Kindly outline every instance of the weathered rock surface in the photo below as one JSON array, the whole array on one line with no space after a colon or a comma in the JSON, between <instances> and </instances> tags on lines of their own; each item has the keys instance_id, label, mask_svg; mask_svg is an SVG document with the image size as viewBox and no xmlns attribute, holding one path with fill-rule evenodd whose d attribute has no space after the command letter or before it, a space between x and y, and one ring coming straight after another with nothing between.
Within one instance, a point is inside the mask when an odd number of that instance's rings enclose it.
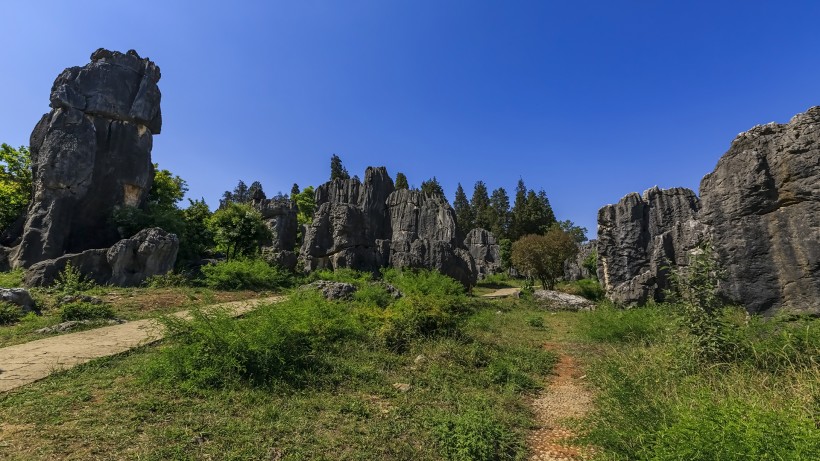
<instances>
[{"instance_id":1,"label":"weathered rock surface","mask_svg":"<svg viewBox=\"0 0 820 461\"><path fill-rule=\"evenodd\" d=\"M454 211L443 197L426 196L419 191L394 190L394 185L385 168L368 167L363 183L355 178L346 180L336 179L317 188L316 195L317 210L313 222L306 230L300 256L304 268L308 271L325 268L350 268L374 272L384 267L434 269L457 279L468 286L475 283L475 263L461 241L457 241Z\"/></svg>"},{"instance_id":2,"label":"weathered rock surface","mask_svg":"<svg viewBox=\"0 0 820 461\"><path fill-rule=\"evenodd\" d=\"M788 123L757 126L737 137L718 163L714 171L703 178L700 188L702 204L701 219L710 229L709 235L714 249L727 277L721 285L722 294L730 300L745 305L750 312L767 312L779 310L820 313L820 107L814 107L796 116Z\"/></svg>"},{"instance_id":3,"label":"weathered rock surface","mask_svg":"<svg viewBox=\"0 0 820 461\"><path fill-rule=\"evenodd\" d=\"M307 285L312 288L319 290L326 299L331 300L341 300L350 299L357 290L356 286L349 283L320 280Z\"/></svg>"},{"instance_id":4,"label":"weathered rock surface","mask_svg":"<svg viewBox=\"0 0 820 461\"><path fill-rule=\"evenodd\" d=\"M99 284L112 284L120 286L137 286L151 276L164 274L173 269L180 242L175 234L171 234L159 228L149 228L141 231L129 239L124 239L107 249L93 249L74 254L69 254L50 260L43 261L33 265L25 272L25 282L27 286L49 286L69 263L83 275Z\"/></svg>"},{"instance_id":5,"label":"weathered rock surface","mask_svg":"<svg viewBox=\"0 0 820 461\"><path fill-rule=\"evenodd\" d=\"M598 212L598 276L609 298L615 302L624 304L643 303L650 299L663 300L664 290L669 288L668 267L686 264L688 251L694 248L702 238L703 230L697 219L699 200L693 191L683 188L662 190L656 187L645 191L642 196L635 193L628 194L616 204L604 206Z\"/></svg>"},{"instance_id":6,"label":"weathered rock surface","mask_svg":"<svg viewBox=\"0 0 820 461\"><path fill-rule=\"evenodd\" d=\"M597 240L592 240L578 245L578 251L575 256L564 262L564 279L568 281L575 281L583 279L587 279L598 275L596 274L592 274L588 268L584 266L585 261L593 255L597 250Z\"/></svg>"},{"instance_id":7,"label":"weathered rock surface","mask_svg":"<svg viewBox=\"0 0 820 461\"><path fill-rule=\"evenodd\" d=\"M551 310L568 310L572 311L587 310L592 310L594 307L594 303L582 297L552 290L535 290L533 293L533 298L538 303L544 307Z\"/></svg>"},{"instance_id":8,"label":"weathered rock surface","mask_svg":"<svg viewBox=\"0 0 820 461\"><path fill-rule=\"evenodd\" d=\"M295 251L297 244L298 216L298 209L295 202L285 198L274 198L270 199L255 199L253 205L261 214L266 227L270 230L271 238L262 244L261 251L264 259L270 263L291 270L296 267L298 257Z\"/></svg>"},{"instance_id":9,"label":"weathered rock surface","mask_svg":"<svg viewBox=\"0 0 820 461\"><path fill-rule=\"evenodd\" d=\"M30 312L38 312L38 310L35 302L28 291L22 288L0 288L0 302L3 302L15 305L20 307L21 312L25 313Z\"/></svg>"},{"instance_id":10,"label":"weathered rock surface","mask_svg":"<svg viewBox=\"0 0 820 461\"><path fill-rule=\"evenodd\" d=\"M0 272L9 271L11 268L10 258L13 250L10 248L0 246Z\"/></svg>"},{"instance_id":11,"label":"weathered rock surface","mask_svg":"<svg viewBox=\"0 0 820 461\"><path fill-rule=\"evenodd\" d=\"M475 261L477 278L482 279L487 276L502 271L501 266L500 249L495 237L490 231L481 228L477 228L470 231L465 237L464 244Z\"/></svg>"},{"instance_id":12,"label":"weathered rock surface","mask_svg":"<svg viewBox=\"0 0 820 461\"><path fill-rule=\"evenodd\" d=\"M57 77L52 88L50 100L51 111L43 117L32 132L30 143L33 175L33 199L29 207L20 243L11 258L14 267L29 267L39 262L92 249L106 248L118 241L119 235L110 218L115 208L123 205L142 207L152 184L153 175L151 159L152 136L161 130L160 93L157 83L160 78L160 69L147 58L143 59L134 51L122 53L100 49L91 54L91 62L83 67L68 68Z\"/></svg>"}]
</instances>

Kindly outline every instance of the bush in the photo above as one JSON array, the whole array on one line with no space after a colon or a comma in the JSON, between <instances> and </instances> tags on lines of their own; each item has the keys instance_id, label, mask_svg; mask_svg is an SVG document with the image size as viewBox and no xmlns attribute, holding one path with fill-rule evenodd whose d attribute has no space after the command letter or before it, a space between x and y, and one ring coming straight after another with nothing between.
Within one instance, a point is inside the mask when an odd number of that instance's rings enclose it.
<instances>
[{"instance_id":1,"label":"bush","mask_svg":"<svg viewBox=\"0 0 820 461\"><path fill-rule=\"evenodd\" d=\"M10 325L19 321L22 316L21 310L19 306L9 303L0 301L0 325Z\"/></svg>"},{"instance_id":2,"label":"bush","mask_svg":"<svg viewBox=\"0 0 820 461\"><path fill-rule=\"evenodd\" d=\"M807 317L765 319L758 316L749 316L739 308L728 308L722 313L721 320L723 324L724 342L730 345L731 359L736 362L749 364L758 369L774 373L783 373L788 371L805 370L820 367L820 319Z\"/></svg>"},{"instance_id":3,"label":"bush","mask_svg":"<svg viewBox=\"0 0 820 461\"><path fill-rule=\"evenodd\" d=\"M54 288L58 291L66 295L76 294L76 293L92 289L97 285L91 280L90 280L71 264L71 262L67 262L65 267L57 276L54 283Z\"/></svg>"},{"instance_id":4,"label":"bush","mask_svg":"<svg viewBox=\"0 0 820 461\"><path fill-rule=\"evenodd\" d=\"M206 286L217 289L230 290L240 290L244 289L257 290L277 290L291 285L291 276L287 271L271 265L260 259L234 259L202 267L203 282Z\"/></svg>"},{"instance_id":5,"label":"bush","mask_svg":"<svg viewBox=\"0 0 820 461\"><path fill-rule=\"evenodd\" d=\"M0 287L9 288L19 287L23 286L24 269L16 269L8 272L0 272Z\"/></svg>"},{"instance_id":6,"label":"bush","mask_svg":"<svg viewBox=\"0 0 820 461\"><path fill-rule=\"evenodd\" d=\"M60 316L62 321L76 321L87 320L106 319L114 317L114 313L111 307L106 304L93 304L85 302L75 302L63 305L60 311Z\"/></svg>"},{"instance_id":7,"label":"bush","mask_svg":"<svg viewBox=\"0 0 820 461\"><path fill-rule=\"evenodd\" d=\"M165 274L155 275L149 277L145 280L144 285L150 288L168 288L189 286L191 283L189 276L183 273L170 272Z\"/></svg>"},{"instance_id":8,"label":"bush","mask_svg":"<svg viewBox=\"0 0 820 461\"><path fill-rule=\"evenodd\" d=\"M180 381L189 389L229 387L243 382L255 385L267 385L277 381L299 383L311 376L318 377L327 365L326 359L341 341L361 335L363 330L355 315L338 304L328 302L317 292L301 291L292 294L288 300L278 304L265 306L241 319L233 319L224 311L191 310L191 320L168 317L161 320L174 342L162 354L152 368L150 375L173 382Z\"/></svg>"},{"instance_id":9,"label":"bush","mask_svg":"<svg viewBox=\"0 0 820 461\"><path fill-rule=\"evenodd\" d=\"M605 293L602 286L600 284L596 279L583 279L577 281L560 283L557 287L557 290L567 293L583 297L594 302L602 301L605 297Z\"/></svg>"},{"instance_id":10,"label":"bush","mask_svg":"<svg viewBox=\"0 0 820 461\"><path fill-rule=\"evenodd\" d=\"M461 413L447 416L434 427L434 433L437 439L441 452L445 459L457 461L483 461L512 460L517 459L523 448L513 432L501 424L490 411L471 408Z\"/></svg>"},{"instance_id":11,"label":"bush","mask_svg":"<svg viewBox=\"0 0 820 461\"><path fill-rule=\"evenodd\" d=\"M308 281L326 280L336 282L349 283L357 286L358 287L366 284L373 280L373 273L357 271L352 269L344 268L334 270L324 269L312 272L308 275Z\"/></svg>"},{"instance_id":12,"label":"bush","mask_svg":"<svg viewBox=\"0 0 820 461\"><path fill-rule=\"evenodd\" d=\"M647 307L627 309L621 309L604 305L593 311L580 313L579 329L582 335L593 341L611 343L625 343L630 342L651 343L669 334L674 329L673 316L661 307Z\"/></svg>"}]
</instances>

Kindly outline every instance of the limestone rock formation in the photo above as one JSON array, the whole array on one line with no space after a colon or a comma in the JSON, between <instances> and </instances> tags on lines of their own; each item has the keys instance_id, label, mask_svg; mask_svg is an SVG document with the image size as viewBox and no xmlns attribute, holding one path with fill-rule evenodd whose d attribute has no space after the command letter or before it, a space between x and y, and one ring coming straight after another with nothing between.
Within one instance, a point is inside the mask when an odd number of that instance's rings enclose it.
<instances>
[{"instance_id":1,"label":"limestone rock formation","mask_svg":"<svg viewBox=\"0 0 820 461\"><path fill-rule=\"evenodd\" d=\"M179 246L179 241L176 236L158 228L149 228L139 232L131 238L121 240L110 248L88 250L74 254L67 254L51 260L42 261L29 267L25 274L25 285L30 286L46 286L52 284L69 263L83 275L99 284L112 284L122 286L136 286L145 281L148 277L169 272L174 266Z\"/></svg>"},{"instance_id":2,"label":"limestone rock formation","mask_svg":"<svg viewBox=\"0 0 820 461\"><path fill-rule=\"evenodd\" d=\"M774 309L781 310L820 313L820 107L815 107L797 115L787 124L769 124L755 127L737 137L718 163L714 171L703 178L700 189L702 203L701 220L708 226L710 239L720 262L727 274L721 286L722 294L730 300L744 305L752 312L769 312Z\"/></svg>"},{"instance_id":3,"label":"limestone rock formation","mask_svg":"<svg viewBox=\"0 0 820 461\"><path fill-rule=\"evenodd\" d=\"M578 251L575 256L564 262L564 279L568 281L575 281L583 279L587 279L598 275L590 273L590 271L584 264L597 250L597 240L592 240L578 245Z\"/></svg>"},{"instance_id":4,"label":"limestone rock formation","mask_svg":"<svg viewBox=\"0 0 820 461\"><path fill-rule=\"evenodd\" d=\"M598 276L609 298L615 302L624 304L643 303L650 299L663 300L664 290L669 288L668 267L687 263L687 253L702 240L703 230L697 219L700 203L694 192L683 187L664 190L655 187L644 192L642 196L635 193L628 194L616 204L604 206L598 212Z\"/></svg>"},{"instance_id":5,"label":"limestone rock formation","mask_svg":"<svg viewBox=\"0 0 820 461\"><path fill-rule=\"evenodd\" d=\"M91 62L83 67L68 68L57 77L51 91L50 101L51 111L43 116L32 132L30 142L33 176L33 199L28 210L20 242L11 258L14 267L29 267L38 262L94 249L109 247L120 239L117 230L110 220L113 210L122 205L142 206L152 185L153 175L151 157L153 135L160 133L161 123L159 80L161 71L151 60L141 57L133 50L123 53L100 49L91 54Z\"/></svg>"},{"instance_id":6,"label":"limestone rock formation","mask_svg":"<svg viewBox=\"0 0 820 461\"><path fill-rule=\"evenodd\" d=\"M472 256L475 262L477 275L478 279L482 279L487 276L501 271L501 266L500 249L495 237L492 233L487 230L481 228L477 228L470 231L465 237L464 244Z\"/></svg>"},{"instance_id":7,"label":"limestone rock formation","mask_svg":"<svg viewBox=\"0 0 820 461\"><path fill-rule=\"evenodd\" d=\"M297 245L298 211L295 202L285 198L273 198L271 199L260 199L254 200L253 205L261 214L265 224L270 231L271 237L268 241L263 242L261 250L264 258L270 263L293 271L297 264L297 255L295 251Z\"/></svg>"},{"instance_id":8,"label":"limestone rock formation","mask_svg":"<svg viewBox=\"0 0 820 461\"><path fill-rule=\"evenodd\" d=\"M462 242L457 241L454 211L443 197L423 195L420 191L394 190L394 185L385 168L370 168L366 170L364 183L356 179L335 179L317 188L316 195L317 208L313 222L306 230L300 256L305 269L309 271L324 268L351 268L373 272L385 267L434 269L457 279L466 285L475 283L475 264Z\"/></svg>"},{"instance_id":9,"label":"limestone rock formation","mask_svg":"<svg viewBox=\"0 0 820 461\"><path fill-rule=\"evenodd\" d=\"M28 291L22 288L0 288L0 302L12 304L18 306L22 313L35 312L39 314L39 310L37 307L35 302Z\"/></svg>"}]
</instances>

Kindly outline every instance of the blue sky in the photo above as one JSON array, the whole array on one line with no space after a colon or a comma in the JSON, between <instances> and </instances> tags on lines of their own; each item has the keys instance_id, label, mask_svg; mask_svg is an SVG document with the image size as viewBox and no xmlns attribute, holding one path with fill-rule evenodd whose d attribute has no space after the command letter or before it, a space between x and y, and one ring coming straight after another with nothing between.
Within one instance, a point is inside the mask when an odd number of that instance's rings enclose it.
<instances>
[{"instance_id":1,"label":"blue sky","mask_svg":"<svg viewBox=\"0 0 820 461\"><path fill-rule=\"evenodd\" d=\"M48 110L48 93L54 78L66 67L86 64L92 51L100 47L123 51L133 48L154 60L162 69L164 132L155 138L153 160L187 180L192 198L204 197L213 207L224 190L233 188L238 180L261 181L268 195L289 191L292 183L317 186L328 178L330 155L338 153L351 173L361 175L367 165L387 165L389 173L404 172L415 186L435 174L451 200L458 181L471 194L474 181L483 180L491 190L503 185L511 194L520 176L531 189L545 189L559 219L570 219L595 233L597 209L629 193L655 186L697 188L702 176L711 171L736 134L760 123L782 122L820 102L820 2L692 1L333 1L199 2L163 1L4 1L0 2L3 32L0 36L0 142L23 145L40 116Z\"/></svg>"}]
</instances>

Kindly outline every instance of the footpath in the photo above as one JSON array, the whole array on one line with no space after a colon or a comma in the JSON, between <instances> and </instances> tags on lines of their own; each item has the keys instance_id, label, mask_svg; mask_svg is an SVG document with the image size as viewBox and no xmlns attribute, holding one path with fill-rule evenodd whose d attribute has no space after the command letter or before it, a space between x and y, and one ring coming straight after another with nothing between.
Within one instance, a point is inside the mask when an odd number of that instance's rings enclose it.
<instances>
[{"instance_id":1,"label":"footpath","mask_svg":"<svg viewBox=\"0 0 820 461\"><path fill-rule=\"evenodd\" d=\"M119 354L135 348L159 341L163 336L163 331L158 321L154 319L145 319L79 332L55 336L12 346L0 348L0 394L44 378L55 372L71 368L97 358ZM207 307L229 309L233 315L238 316L253 309L259 305L282 301L284 296L271 297L215 304ZM188 310L172 314L187 318Z\"/></svg>"}]
</instances>

